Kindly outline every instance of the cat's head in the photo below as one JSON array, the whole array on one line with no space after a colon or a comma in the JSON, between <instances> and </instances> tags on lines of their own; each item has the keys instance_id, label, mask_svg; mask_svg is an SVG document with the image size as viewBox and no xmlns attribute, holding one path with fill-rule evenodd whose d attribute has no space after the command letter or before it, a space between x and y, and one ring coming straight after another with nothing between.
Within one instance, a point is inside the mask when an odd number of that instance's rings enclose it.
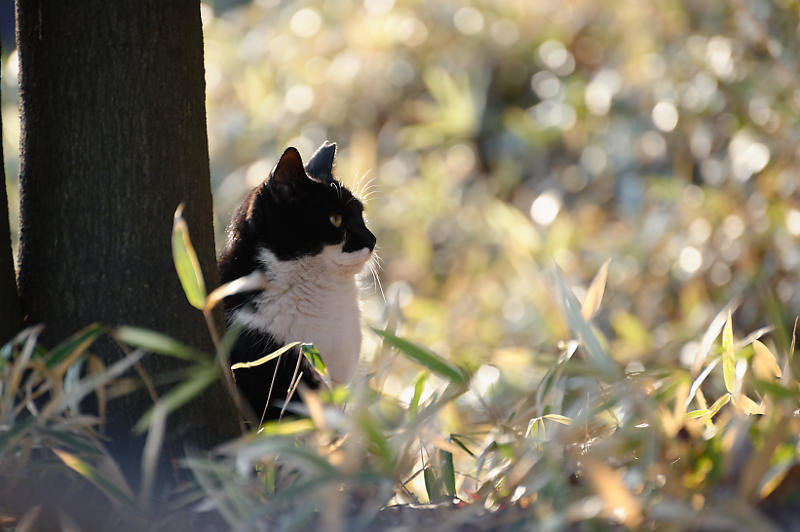
<instances>
[{"instance_id":1,"label":"cat's head","mask_svg":"<svg viewBox=\"0 0 800 532\"><path fill-rule=\"evenodd\" d=\"M242 206L241 215L246 226L238 229L245 230L258 248L265 248L281 261L293 260L308 256L320 256L328 263L332 272L349 273L358 272L371 255L377 239L365 225L362 202L332 176L336 147L333 143L326 142L312 155L305 167L298 151L292 147L287 149L264 182L253 191Z\"/></svg>"}]
</instances>

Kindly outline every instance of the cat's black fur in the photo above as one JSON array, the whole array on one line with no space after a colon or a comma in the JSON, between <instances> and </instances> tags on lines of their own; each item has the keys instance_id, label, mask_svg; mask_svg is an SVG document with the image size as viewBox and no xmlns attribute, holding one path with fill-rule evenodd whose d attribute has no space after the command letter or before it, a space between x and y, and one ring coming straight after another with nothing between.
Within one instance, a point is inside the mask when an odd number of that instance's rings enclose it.
<instances>
[{"instance_id":1,"label":"cat's black fur","mask_svg":"<svg viewBox=\"0 0 800 532\"><path fill-rule=\"evenodd\" d=\"M259 249L268 249L279 261L289 261L320 253L325 246L341 243L344 253L368 247L371 252L377 240L363 222L361 202L336 180L332 174L336 145L325 142L304 167L297 149L289 147L267 179L252 190L236 211L229 227L227 244L218 261L222 282L229 282L265 267L258 260ZM266 408L264 419L278 419L299 358L305 386L317 389L322 380L297 347L293 348L278 359L254 368L235 370L235 376L238 388L258 420ZM231 363L256 360L292 341L305 339L278 338L259 329L244 328L231 352ZM253 311L258 292L247 292L225 298L226 318L230 326L237 310L250 306ZM335 227L329 219L333 213L341 216L341 227ZM265 403L274 375L274 384L269 406Z\"/></svg>"}]
</instances>

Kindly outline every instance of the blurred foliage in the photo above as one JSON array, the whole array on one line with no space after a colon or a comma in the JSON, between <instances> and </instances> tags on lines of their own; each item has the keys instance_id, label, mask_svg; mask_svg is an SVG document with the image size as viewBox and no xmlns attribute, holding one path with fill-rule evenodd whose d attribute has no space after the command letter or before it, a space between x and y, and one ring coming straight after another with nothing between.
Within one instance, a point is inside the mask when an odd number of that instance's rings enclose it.
<instances>
[{"instance_id":1,"label":"blurred foliage","mask_svg":"<svg viewBox=\"0 0 800 532\"><path fill-rule=\"evenodd\" d=\"M339 142L338 176L358 189L367 188L369 222L378 235L386 299L402 307L404 334L473 369L490 364L499 369L502 383L528 386L544 354L552 354L553 339L566 337L565 322L554 312L552 284L544 272L553 260L563 271L567 282L581 299L588 279L609 258L607 305L595 319L617 360L691 365L690 356L698 336L720 307L734 299L748 302L735 315L738 326L750 331L772 322L786 340L794 316L800 312L798 138L797 2L682 2L418 2L407 0L299 3L262 0L220 14L204 8L211 157L219 234L246 190L264 178L284 146L295 145L307 156L326 138ZM412 380L402 366L386 385L410 398ZM376 288L366 312L375 324L386 310Z\"/></svg>"},{"instance_id":2,"label":"blurred foliage","mask_svg":"<svg viewBox=\"0 0 800 532\"><path fill-rule=\"evenodd\" d=\"M362 526L387 502L443 500L453 495L499 513L512 504L543 528L556 529L584 519L610 519L628 526L767 528L757 511L788 507L797 493L798 388L792 324L800 311L799 66L800 3L790 0L612 2L380 0L305 2L258 0L226 11L203 4L210 150L219 244L232 211L249 188L261 182L287 144L308 157L325 138L339 143L337 175L366 198L369 223L378 236L382 268L365 297L365 321L387 331L382 337L365 331L364 376L351 391L335 390L320 403L349 404L345 420L334 407L309 408L315 430L304 420L266 429L221 451L217 461L190 460L188 464L207 497L233 526L246 527L270 518L291 529L320 516L349 516ZM3 64L3 135L12 209L16 194L15 53Z\"/></svg>"}]
</instances>

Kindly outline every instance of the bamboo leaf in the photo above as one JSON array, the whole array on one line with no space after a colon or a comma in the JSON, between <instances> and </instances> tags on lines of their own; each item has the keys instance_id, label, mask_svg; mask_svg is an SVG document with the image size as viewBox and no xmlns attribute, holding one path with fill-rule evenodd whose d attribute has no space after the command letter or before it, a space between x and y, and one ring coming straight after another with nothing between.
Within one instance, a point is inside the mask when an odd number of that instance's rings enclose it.
<instances>
[{"instance_id":1,"label":"bamboo leaf","mask_svg":"<svg viewBox=\"0 0 800 532\"><path fill-rule=\"evenodd\" d=\"M269 354L254 361L236 363L231 366L231 370L243 369L255 367L262 365L280 356L287 351L301 343L299 342L293 342L278 349Z\"/></svg>"},{"instance_id":2,"label":"bamboo leaf","mask_svg":"<svg viewBox=\"0 0 800 532\"><path fill-rule=\"evenodd\" d=\"M182 216L184 206L182 202L176 210L174 216L172 236L172 249L175 268L187 299L191 305L201 310L206 306L206 290L201 268L197 256L190 239L188 227Z\"/></svg>"},{"instance_id":3,"label":"bamboo leaf","mask_svg":"<svg viewBox=\"0 0 800 532\"><path fill-rule=\"evenodd\" d=\"M433 503L440 501L443 497L443 495L441 483L435 472L431 466L426 466L423 471L423 476L427 494L430 502Z\"/></svg>"},{"instance_id":4,"label":"bamboo leaf","mask_svg":"<svg viewBox=\"0 0 800 532\"><path fill-rule=\"evenodd\" d=\"M556 266L552 270L552 274L559 292L561 303L571 330L578 335L587 354L589 363L607 380L614 381L620 378L621 374L619 366L603 348L591 328L578 309L579 305L575 297L567 288Z\"/></svg>"},{"instance_id":5,"label":"bamboo leaf","mask_svg":"<svg viewBox=\"0 0 800 532\"><path fill-rule=\"evenodd\" d=\"M718 413L722 407L726 405L731 399L731 393L726 393L714 402L709 408L710 415L712 417Z\"/></svg>"},{"instance_id":6,"label":"bamboo leaf","mask_svg":"<svg viewBox=\"0 0 800 532\"><path fill-rule=\"evenodd\" d=\"M684 406L687 407L691 402L694 398L700 389L700 387L704 381L719 362L720 358L716 358L711 361L701 373L696 377L691 386L687 397Z\"/></svg>"},{"instance_id":7,"label":"bamboo leaf","mask_svg":"<svg viewBox=\"0 0 800 532\"><path fill-rule=\"evenodd\" d=\"M159 400L159 403L164 405L167 414L173 412L194 398L218 378L218 367L211 365L193 373L189 379L171 390ZM147 430L154 412L154 408L151 408L140 418L134 428L134 432L140 434Z\"/></svg>"},{"instance_id":8,"label":"bamboo leaf","mask_svg":"<svg viewBox=\"0 0 800 532\"><path fill-rule=\"evenodd\" d=\"M759 340L755 340L753 343L754 354L753 361L753 370L759 378L764 379L771 377L781 378L783 372L777 363L776 358L772 352Z\"/></svg>"},{"instance_id":9,"label":"bamboo leaf","mask_svg":"<svg viewBox=\"0 0 800 532\"><path fill-rule=\"evenodd\" d=\"M599 308L604 294L604 290L606 285L609 265L611 259L607 259L598 271L588 289L581 308L581 315L587 321L591 320Z\"/></svg>"},{"instance_id":10,"label":"bamboo leaf","mask_svg":"<svg viewBox=\"0 0 800 532\"><path fill-rule=\"evenodd\" d=\"M557 414L544 414L543 418L557 422L561 424L568 425L572 423L572 419L566 416L561 415Z\"/></svg>"},{"instance_id":11,"label":"bamboo leaf","mask_svg":"<svg viewBox=\"0 0 800 532\"><path fill-rule=\"evenodd\" d=\"M722 333L722 347L723 351L722 355L723 373L725 387L728 392L733 392L735 385L735 365L733 343L732 318L731 312L729 311L727 320Z\"/></svg>"},{"instance_id":12,"label":"bamboo leaf","mask_svg":"<svg viewBox=\"0 0 800 532\"><path fill-rule=\"evenodd\" d=\"M293 420L268 422L262 425L258 432L260 435L271 436L292 436L309 432L314 430L315 426L312 420L308 418L302 418Z\"/></svg>"},{"instance_id":13,"label":"bamboo leaf","mask_svg":"<svg viewBox=\"0 0 800 532\"><path fill-rule=\"evenodd\" d=\"M303 354L311 363L314 368L323 376L327 375L327 368L323 359L318 349L313 344L307 343L303 343L301 346L301 350Z\"/></svg>"},{"instance_id":14,"label":"bamboo leaf","mask_svg":"<svg viewBox=\"0 0 800 532\"><path fill-rule=\"evenodd\" d=\"M268 287L269 281L265 274L258 269L249 274L224 284L213 290L208 296L204 310L209 310L215 307L221 301L225 298L233 295L246 292L263 290Z\"/></svg>"},{"instance_id":15,"label":"bamboo leaf","mask_svg":"<svg viewBox=\"0 0 800 532\"><path fill-rule=\"evenodd\" d=\"M129 326L120 326L113 333L114 337L122 343L153 353L170 356L181 359L201 362L209 360L206 355L164 334L142 328Z\"/></svg>"},{"instance_id":16,"label":"bamboo leaf","mask_svg":"<svg viewBox=\"0 0 800 532\"><path fill-rule=\"evenodd\" d=\"M450 440L472 457L475 458L476 456L466 445L465 443L461 441L460 436L454 434L450 434Z\"/></svg>"},{"instance_id":17,"label":"bamboo leaf","mask_svg":"<svg viewBox=\"0 0 800 532\"><path fill-rule=\"evenodd\" d=\"M459 369L428 349L411 342L407 340L396 336L388 331L372 328L373 332L380 336L389 344L397 349L411 359L419 363L435 373L448 379L453 382L460 384L465 383L465 377Z\"/></svg>"},{"instance_id":18,"label":"bamboo leaf","mask_svg":"<svg viewBox=\"0 0 800 532\"><path fill-rule=\"evenodd\" d=\"M455 497L456 493L455 482L455 473L454 469L453 456L451 452L439 450L439 460L441 472L441 480L446 494L450 497Z\"/></svg>"},{"instance_id":19,"label":"bamboo leaf","mask_svg":"<svg viewBox=\"0 0 800 532\"><path fill-rule=\"evenodd\" d=\"M49 370L69 358L68 366L94 342L99 336L105 332L105 327L99 324L95 323L86 327L72 336L68 339L60 344L49 353L45 361L45 365Z\"/></svg>"},{"instance_id":20,"label":"bamboo leaf","mask_svg":"<svg viewBox=\"0 0 800 532\"><path fill-rule=\"evenodd\" d=\"M131 497L126 494L124 490L114 484L104 477L91 465L73 454L66 451L54 448L53 451L69 468L77 472L98 487L110 497L112 501L119 503L131 510L138 512L138 507Z\"/></svg>"},{"instance_id":21,"label":"bamboo leaf","mask_svg":"<svg viewBox=\"0 0 800 532\"><path fill-rule=\"evenodd\" d=\"M419 402L424 389L427 378L427 373L420 373L416 379L414 385L414 391L413 396L409 405L409 415L412 416L418 411L419 407Z\"/></svg>"},{"instance_id":22,"label":"bamboo leaf","mask_svg":"<svg viewBox=\"0 0 800 532\"><path fill-rule=\"evenodd\" d=\"M766 413L766 408L764 402L758 403L743 394L738 397L736 401L737 404L745 415L762 415Z\"/></svg>"}]
</instances>

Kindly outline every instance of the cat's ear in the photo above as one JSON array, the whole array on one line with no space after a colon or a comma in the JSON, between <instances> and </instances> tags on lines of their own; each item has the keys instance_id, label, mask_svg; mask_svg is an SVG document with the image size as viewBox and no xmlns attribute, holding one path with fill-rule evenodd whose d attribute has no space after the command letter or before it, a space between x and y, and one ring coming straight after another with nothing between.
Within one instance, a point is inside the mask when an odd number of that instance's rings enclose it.
<instances>
[{"instance_id":1,"label":"cat's ear","mask_svg":"<svg viewBox=\"0 0 800 532\"><path fill-rule=\"evenodd\" d=\"M303 183L309 180L304 169L301 157L297 149L293 147L288 147L284 152L266 182L273 193L280 197L291 197Z\"/></svg>"},{"instance_id":2,"label":"cat's ear","mask_svg":"<svg viewBox=\"0 0 800 532\"><path fill-rule=\"evenodd\" d=\"M316 151L309 160L305 167L306 172L313 178L326 184L330 184L333 180L332 172L336 150L336 144L326 140Z\"/></svg>"}]
</instances>

